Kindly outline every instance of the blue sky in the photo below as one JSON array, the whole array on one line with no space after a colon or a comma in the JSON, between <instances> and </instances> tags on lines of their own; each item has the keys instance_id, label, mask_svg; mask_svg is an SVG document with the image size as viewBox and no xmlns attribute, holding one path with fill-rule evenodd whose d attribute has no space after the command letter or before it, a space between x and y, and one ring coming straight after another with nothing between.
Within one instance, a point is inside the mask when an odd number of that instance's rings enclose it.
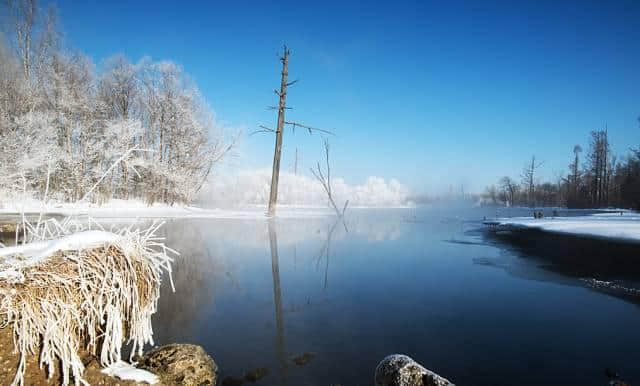
<instances>
[{"instance_id":1,"label":"blue sky","mask_svg":"<svg viewBox=\"0 0 640 386\"><path fill-rule=\"evenodd\" d=\"M199 86L221 122L247 133L261 124L275 126L276 114L264 107L278 103L273 91L279 83L278 51L285 41L292 49L290 76L301 81L290 90L288 118L336 131L337 137L331 138L335 173L351 183L361 183L370 175L396 178L416 192L438 193L463 183L467 190L479 191L505 174L516 178L532 153L545 162L541 172L546 179L566 171L574 144L579 143L586 149L589 131L607 125L614 152L621 155L640 142L640 1L591 2L462 2L312 2L294 1L267 2L57 1L68 47L88 53L98 65L111 54L124 53L135 61L145 55L179 62ZM271 166L274 139L268 135L243 136L237 157L227 163L228 170ZM306 170L323 156L320 137L286 133L282 165L289 169L297 146Z\"/></svg>"}]
</instances>

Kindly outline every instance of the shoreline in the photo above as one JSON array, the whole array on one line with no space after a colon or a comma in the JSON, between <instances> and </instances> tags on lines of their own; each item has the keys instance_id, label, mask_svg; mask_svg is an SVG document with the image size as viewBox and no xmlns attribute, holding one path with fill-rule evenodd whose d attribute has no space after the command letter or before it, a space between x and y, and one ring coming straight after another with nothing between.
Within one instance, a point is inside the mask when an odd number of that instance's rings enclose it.
<instances>
[{"instance_id":1,"label":"shoreline","mask_svg":"<svg viewBox=\"0 0 640 386\"><path fill-rule=\"evenodd\" d=\"M610 213L600 213L582 216L533 218L529 217L500 218L483 220L482 223L488 231L499 233L525 233L536 230L545 235L560 235L601 240L621 243L640 244L640 214L633 212L626 212L621 211Z\"/></svg>"}]
</instances>

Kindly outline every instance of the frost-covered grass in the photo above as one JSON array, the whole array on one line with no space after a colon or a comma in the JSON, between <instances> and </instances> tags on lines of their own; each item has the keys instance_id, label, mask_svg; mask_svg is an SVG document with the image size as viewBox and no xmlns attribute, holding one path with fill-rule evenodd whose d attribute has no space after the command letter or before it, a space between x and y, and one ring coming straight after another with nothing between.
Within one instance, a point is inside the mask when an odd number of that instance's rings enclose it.
<instances>
[{"instance_id":1,"label":"frost-covered grass","mask_svg":"<svg viewBox=\"0 0 640 386\"><path fill-rule=\"evenodd\" d=\"M627 241L640 242L640 214L633 212L623 211L612 213L600 213L592 215L569 217L547 217L540 219L535 219L531 217L501 218L484 222L485 224L497 226L501 228L517 230L518 229L538 229L543 231L581 236L594 237Z\"/></svg>"},{"instance_id":2,"label":"frost-covered grass","mask_svg":"<svg viewBox=\"0 0 640 386\"><path fill-rule=\"evenodd\" d=\"M122 345L126 342L132 344L131 355L142 354L143 345L153 342L152 336L151 315L156 311L162 271L171 272L171 254L176 252L166 247L156 233L162 223L155 223L147 229L124 228L116 232L84 229L94 222L82 223L69 219L59 222L53 218L32 224L25 221L22 225L23 241L16 246L0 248L0 327L13 328L14 348L21 356L13 385L23 385L26 355L39 355L41 367L47 367L49 377L53 377L58 360L62 373L62 382L66 385L73 379L76 385L83 383L82 374L85 369L79 353L85 350L97 355L103 367L120 363Z\"/></svg>"}]
</instances>

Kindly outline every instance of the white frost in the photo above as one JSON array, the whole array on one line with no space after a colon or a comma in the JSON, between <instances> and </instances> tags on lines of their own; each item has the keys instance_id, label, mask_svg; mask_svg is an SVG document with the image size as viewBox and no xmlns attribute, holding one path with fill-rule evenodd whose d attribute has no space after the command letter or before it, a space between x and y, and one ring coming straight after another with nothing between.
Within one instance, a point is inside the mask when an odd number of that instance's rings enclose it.
<instances>
[{"instance_id":1,"label":"white frost","mask_svg":"<svg viewBox=\"0 0 640 386\"><path fill-rule=\"evenodd\" d=\"M0 248L0 266L10 266L15 269L18 266L23 267L35 264L59 251L65 251L96 248L103 245L115 243L121 237L110 232L92 230L77 233L57 239L46 241L34 242L23 245L11 247ZM6 271L0 274L14 275L12 272ZM16 257L21 256L20 260ZM11 256L15 258L8 258Z\"/></svg>"},{"instance_id":2,"label":"white frost","mask_svg":"<svg viewBox=\"0 0 640 386\"><path fill-rule=\"evenodd\" d=\"M116 377L122 380L129 380L137 382L145 382L151 384L156 384L158 381L158 377L149 371L139 369L128 363L123 361L119 361L101 370L101 373L109 376Z\"/></svg>"}]
</instances>

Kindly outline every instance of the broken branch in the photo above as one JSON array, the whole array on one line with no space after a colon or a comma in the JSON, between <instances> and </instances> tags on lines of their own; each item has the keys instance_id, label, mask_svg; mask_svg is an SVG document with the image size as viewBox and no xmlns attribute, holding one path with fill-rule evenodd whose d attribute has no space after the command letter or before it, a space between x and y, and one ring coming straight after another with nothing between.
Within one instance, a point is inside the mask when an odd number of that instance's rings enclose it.
<instances>
[{"instance_id":1,"label":"broken branch","mask_svg":"<svg viewBox=\"0 0 640 386\"><path fill-rule=\"evenodd\" d=\"M296 127L300 127L304 128L308 130L311 135L315 131L320 132L331 135L335 135L333 132L326 130L312 127L296 122L285 121L284 124L293 126L294 131Z\"/></svg>"}]
</instances>

